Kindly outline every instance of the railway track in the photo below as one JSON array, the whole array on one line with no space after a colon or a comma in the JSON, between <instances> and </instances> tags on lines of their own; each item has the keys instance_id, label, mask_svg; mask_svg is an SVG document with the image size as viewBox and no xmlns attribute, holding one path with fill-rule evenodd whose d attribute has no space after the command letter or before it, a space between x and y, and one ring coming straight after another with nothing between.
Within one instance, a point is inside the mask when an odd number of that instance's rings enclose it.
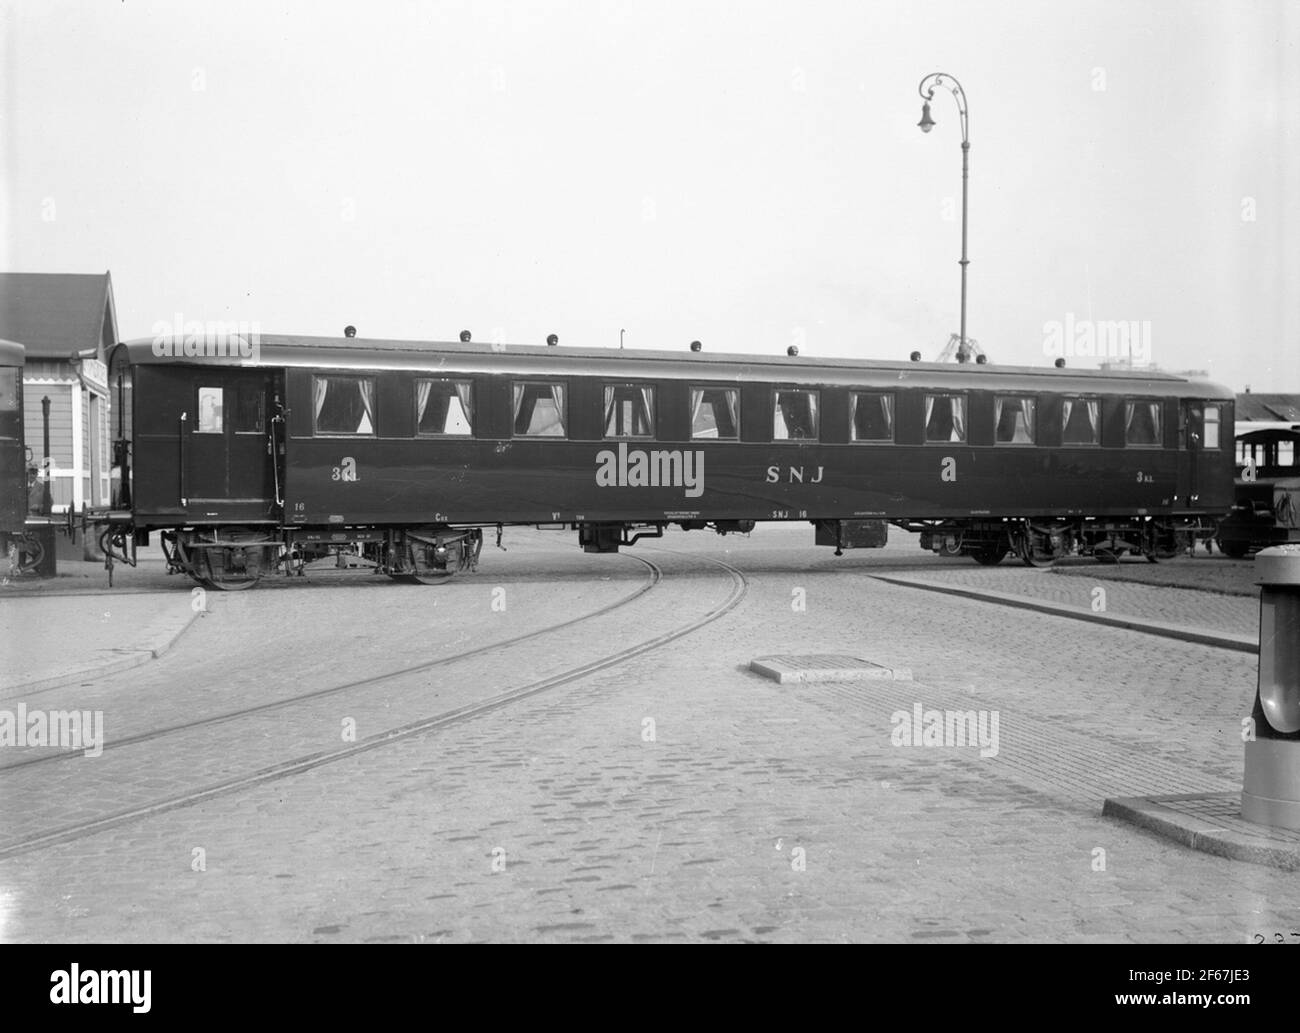
<instances>
[{"instance_id":1,"label":"railway track","mask_svg":"<svg viewBox=\"0 0 1300 1033\"><path fill-rule=\"evenodd\" d=\"M459 725L615 666L691 634L731 612L745 597L749 584L743 572L722 560L696 556L724 571L732 582L727 597L702 615L635 644L478 701L388 728L342 747L305 754L262 767L254 771L87 820L70 823L48 831L0 843L0 859L88 836L112 827L282 779L428 733ZM636 592L597 611L521 636L434 661L273 702L145 732L105 746L105 750L138 748L181 732L263 715L269 711L290 707L473 658L483 658L623 608L663 582L663 570L651 560L631 556L648 567L651 576ZM81 756L80 751L18 761L0 769L0 780L13 775L16 770Z\"/></svg>"}]
</instances>

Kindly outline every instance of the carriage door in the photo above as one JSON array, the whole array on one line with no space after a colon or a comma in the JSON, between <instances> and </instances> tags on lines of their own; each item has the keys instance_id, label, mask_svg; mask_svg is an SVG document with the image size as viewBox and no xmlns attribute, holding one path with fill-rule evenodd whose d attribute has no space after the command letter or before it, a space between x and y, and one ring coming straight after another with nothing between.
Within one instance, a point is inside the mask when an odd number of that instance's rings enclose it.
<instances>
[{"instance_id":1,"label":"carriage door","mask_svg":"<svg viewBox=\"0 0 1300 1033\"><path fill-rule=\"evenodd\" d=\"M1206 421L1205 404L1198 401L1184 400L1181 405L1182 440L1180 444L1186 457L1184 465L1186 480L1179 491L1189 509L1198 506L1200 453L1203 449L1209 447L1218 448L1218 433L1217 408L1213 411L1214 421ZM1214 439L1212 444L1206 441L1207 432L1212 434Z\"/></svg>"},{"instance_id":2,"label":"carriage door","mask_svg":"<svg viewBox=\"0 0 1300 1033\"><path fill-rule=\"evenodd\" d=\"M276 402L284 396L280 375L262 369L214 369L200 372L195 378L184 464L188 508L193 516L224 520L261 520L278 517L276 499L274 441Z\"/></svg>"}]
</instances>

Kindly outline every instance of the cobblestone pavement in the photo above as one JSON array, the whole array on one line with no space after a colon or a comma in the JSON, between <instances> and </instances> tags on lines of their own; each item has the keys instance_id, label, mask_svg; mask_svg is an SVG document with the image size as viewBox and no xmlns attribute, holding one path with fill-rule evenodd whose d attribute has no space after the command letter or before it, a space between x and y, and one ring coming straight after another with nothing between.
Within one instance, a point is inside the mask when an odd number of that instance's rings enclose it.
<instances>
[{"instance_id":1,"label":"cobblestone pavement","mask_svg":"<svg viewBox=\"0 0 1300 1033\"><path fill-rule=\"evenodd\" d=\"M1230 790L1241 786L1241 723L1254 696L1255 662L1241 654L882 584L870 572L889 567L940 569L899 551L832 559L807 530L739 540L680 534L642 552L665 569L665 582L607 617L499 654L456 662L447 678L418 674L383 682L380 693L329 696L120 751L0 771L0 816L8 836L111 809L119 799L156 797L314 748L355 708L363 725L441 711L660 632L714 606L729 586L701 557L722 558L746 571L750 591L739 608L689 638L501 710L236 792L0 860L0 934L5 940L328 941L598 940L959 941L1249 941L1253 934L1300 930L1300 875L1196 853L1099 815L1105 796ZM628 597L646 578L629 555L584 557L566 540L535 533L510 556L487 555L477 577L433 590L335 585L222 597L167 656L140 670L52 694L66 706L103 704L119 734L347 682L540 628ZM755 655L846 653L913 670L914 682L780 685L747 671ZM997 754L969 746L893 745L915 705L997 715ZM493 588L505 588L506 612L492 611Z\"/></svg>"}]
</instances>

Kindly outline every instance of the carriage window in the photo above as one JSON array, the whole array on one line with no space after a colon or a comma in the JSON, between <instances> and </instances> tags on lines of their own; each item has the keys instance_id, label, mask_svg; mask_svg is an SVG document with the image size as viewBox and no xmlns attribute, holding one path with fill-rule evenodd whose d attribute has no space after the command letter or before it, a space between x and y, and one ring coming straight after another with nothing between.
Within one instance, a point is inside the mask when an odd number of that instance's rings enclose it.
<instances>
[{"instance_id":1,"label":"carriage window","mask_svg":"<svg viewBox=\"0 0 1300 1033\"><path fill-rule=\"evenodd\" d=\"M468 436L472 434L472 406L471 383L467 381L416 379L415 384L415 396L417 431L419 435L451 435Z\"/></svg>"},{"instance_id":2,"label":"carriage window","mask_svg":"<svg viewBox=\"0 0 1300 1033\"><path fill-rule=\"evenodd\" d=\"M1022 396L997 396L995 400L995 443L1030 444L1034 443L1034 427L1035 401L1032 397Z\"/></svg>"},{"instance_id":3,"label":"carriage window","mask_svg":"<svg viewBox=\"0 0 1300 1033\"><path fill-rule=\"evenodd\" d=\"M1220 445L1220 407L1216 405L1205 405L1203 419L1203 448L1208 449L1218 449Z\"/></svg>"},{"instance_id":4,"label":"carriage window","mask_svg":"<svg viewBox=\"0 0 1300 1033\"><path fill-rule=\"evenodd\" d=\"M313 406L315 434L373 435L375 387L373 379L347 376L313 376Z\"/></svg>"},{"instance_id":5,"label":"carriage window","mask_svg":"<svg viewBox=\"0 0 1300 1033\"><path fill-rule=\"evenodd\" d=\"M565 387L558 383L516 383L513 387L514 409L514 434L519 436L565 437Z\"/></svg>"},{"instance_id":6,"label":"carriage window","mask_svg":"<svg viewBox=\"0 0 1300 1033\"><path fill-rule=\"evenodd\" d=\"M814 391L779 390L775 392L774 431L773 436L775 440L816 440L818 436L818 393Z\"/></svg>"},{"instance_id":7,"label":"carriage window","mask_svg":"<svg viewBox=\"0 0 1300 1033\"><path fill-rule=\"evenodd\" d=\"M1062 415L1063 445L1096 445L1099 440L1098 430L1099 424L1099 402L1097 398L1075 397L1068 397L1063 400Z\"/></svg>"},{"instance_id":8,"label":"carriage window","mask_svg":"<svg viewBox=\"0 0 1300 1033\"><path fill-rule=\"evenodd\" d=\"M739 391L732 388L691 388L692 439L739 440L738 408L739 404Z\"/></svg>"},{"instance_id":9,"label":"carriage window","mask_svg":"<svg viewBox=\"0 0 1300 1033\"><path fill-rule=\"evenodd\" d=\"M237 385L234 400L235 404L232 416L233 429L235 433L262 433L265 429L265 385L260 382L244 382Z\"/></svg>"},{"instance_id":10,"label":"carriage window","mask_svg":"<svg viewBox=\"0 0 1300 1033\"><path fill-rule=\"evenodd\" d=\"M198 392L197 421L195 427L196 433L221 433L223 429L223 389L219 387L199 387Z\"/></svg>"},{"instance_id":11,"label":"carriage window","mask_svg":"<svg viewBox=\"0 0 1300 1033\"><path fill-rule=\"evenodd\" d=\"M851 420L850 435L852 441L893 441L893 432L894 396L889 394L859 393L850 393Z\"/></svg>"},{"instance_id":12,"label":"carriage window","mask_svg":"<svg viewBox=\"0 0 1300 1033\"><path fill-rule=\"evenodd\" d=\"M966 438L965 402L964 396L948 395L927 395L925 399L926 423L926 442L964 442Z\"/></svg>"},{"instance_id":13,"label":"carriage window","mask_svg":"<svg viewBox=\"0 0 1300 1033\"><path fill-rule=\"evenodd\" d=\"M639 437L651 439L654 435L654 388L650 386L626 385L607 385L604 392L605 406L605 438Z\"/></svg>"},{"instance_id":14,"label":"carriage window","mask_svg":"<svg viewBox=\"0 0 1300 1033\"><path fill-rule=\"evenodd\" d=\"M1162 444L1160 425L1161 404L1157 401L1140 400L1125 402L1125 439L1127 445L1153 446Z\"/></svg>"}]
</instances>

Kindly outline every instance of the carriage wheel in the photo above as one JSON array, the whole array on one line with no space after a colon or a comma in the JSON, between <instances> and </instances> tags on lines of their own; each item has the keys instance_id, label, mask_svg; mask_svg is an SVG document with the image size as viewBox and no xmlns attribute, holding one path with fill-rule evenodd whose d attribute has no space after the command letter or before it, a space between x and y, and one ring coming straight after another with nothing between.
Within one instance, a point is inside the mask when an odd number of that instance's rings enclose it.
<instances>
[{"instance_id":1,"label":"carriage wheel","mask_svg":"<svg viewBox=\"0 0 1300 1033\"><path fill-rule=\"evenodd\" d=\"M1249 550L1248 544L1235 541L1229 541L1225 543L1222 539L1216 539L1216 542L1221 552L1230 559L1240 559L1245 558Z\"/></svg>"},{"instance_id":2,"label":"carriage wheel","mask_svg":"<svg viewBox=\"0 0 1300 1033\"><path fill-rule=\"evenodd\" d=\"M1103 564L1117 564L1119 560L1119 552L1111 547L1105 546L1096 546L1093 550L1093 557Z\"/></svg>"},{"instance_id":3,"label":"carriage wheel","mask_svg":"<svg viewBox=\"0 0 1300 1033\"><path fill-rule=\"evenodd\" d=\"M972 549L967 553L979 564L985 566L992 566L1000 564L1006 556L1009 550L1004 545L985 545Z\"/></svg>"}]
</instances>

